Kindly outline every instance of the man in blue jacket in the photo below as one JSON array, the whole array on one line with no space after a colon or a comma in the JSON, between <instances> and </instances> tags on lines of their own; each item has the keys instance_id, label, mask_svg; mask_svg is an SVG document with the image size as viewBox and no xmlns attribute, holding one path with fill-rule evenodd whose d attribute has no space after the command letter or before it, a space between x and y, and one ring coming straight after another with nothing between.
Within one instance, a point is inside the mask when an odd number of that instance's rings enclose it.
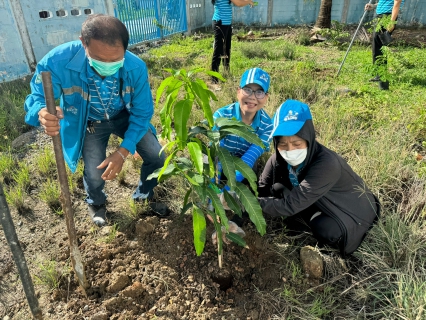
<instances>
[{"instance_id":1,"label":"man in blue jacket","mask_svg":"<svg viewBox=\"0 0 426 320\"><path fill-rule=\"evenodd\" d=\"M106 222L106 195L103 190L106 180L113 180L121 170L128 154L138 152L143 159L138 187L133 195L134 200L148 200L153 211L160 215L166 215L170 212L164 204L155 203L153 189L157 184L157 179L146 180L154 170L163 166L165 157L156 138L155 130L150 123L154 110L146 65L143 61L127 50L129 35L123 23L111 16L97 14L91 16L83 23L80 40L63 44L50 51L38 64L31 82L31 93L26 99L24 107L27 113L25 119L28 124L43 127L46 134L53 136L61 134L65 159L73 173L76 169L78 161L82 156L84 164L84 183L89 214L96 225L103 226ZM60 98L60 104L57 108L57 116L52 115L46 110L41 77L43 71L51 71L55 99ZM112 133L124 139L119 148L107 157L106 150L109 138Z\"/></svg>"}]
</instances>

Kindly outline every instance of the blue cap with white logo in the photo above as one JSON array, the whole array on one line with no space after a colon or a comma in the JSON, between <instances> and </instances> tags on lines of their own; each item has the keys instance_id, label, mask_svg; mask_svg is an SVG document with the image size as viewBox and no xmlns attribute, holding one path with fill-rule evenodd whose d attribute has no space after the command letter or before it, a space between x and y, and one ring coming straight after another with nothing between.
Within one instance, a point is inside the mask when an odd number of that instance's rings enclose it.
<instances>
[{"instance_id":1,"label":"blue cap with white logo","mask_svg":"<svg viewBox=\"0 0 426 320\"><path fill-rule=\"evenodd\" d=\"M270 78L269 74L265 71L259 68L251 68L253 69L246 70L243 75L240 82L240 87L242 88L249 84L255 83L262 87L264 91L264 92L268 92L269 87L270 83Z\"/></svg>"},{"instance_id":2,"label":"blue cap with white logo","mask_svg":"<svg viewBox=\"0 0 426 320\"><path fill-rule=\"evenodd\" d=\"M307 120L312 120L312 116L308 105L296 100L287 100L278 108L274 116L273 131L272 129L271 137L280 136L289 136L296 135L301 129Z\"/></svg>"}]
</instances>

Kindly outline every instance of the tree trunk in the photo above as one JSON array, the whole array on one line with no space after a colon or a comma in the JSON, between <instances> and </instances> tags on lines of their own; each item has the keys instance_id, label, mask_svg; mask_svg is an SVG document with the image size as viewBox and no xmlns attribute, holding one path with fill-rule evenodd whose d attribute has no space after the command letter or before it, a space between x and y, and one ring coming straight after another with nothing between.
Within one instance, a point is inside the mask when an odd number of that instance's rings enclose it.
<instances>
[{"instance_id":1,"label":"tree trunk","mask_svg":"<svg viewBox=\"0 0 426 320\"><path fill-rule=\"evenodd\" d=\"M315 25L315 27L320 28L330 28L331 26L331 18L332 0L321 0L321 4L318 16Z\"/></svg>"}]
</instances>

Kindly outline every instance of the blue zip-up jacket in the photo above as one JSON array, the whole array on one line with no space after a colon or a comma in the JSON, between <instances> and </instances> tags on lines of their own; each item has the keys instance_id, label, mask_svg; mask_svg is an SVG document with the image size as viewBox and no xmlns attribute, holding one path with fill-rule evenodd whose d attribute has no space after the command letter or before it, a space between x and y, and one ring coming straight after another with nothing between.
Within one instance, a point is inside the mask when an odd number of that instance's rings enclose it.
<instances>
[{"instance_id":1,"label":"blue zip-up jacket","mask_svg":"<svg viewBox=\"0 0 426 320\"><path fill-rule=\"evenodd\" d=\"M55 100L60 98L60 106L65 116L60 123L61 127L60 131L65 159L72 172L75 172L79 158L80 158L88 120L90 105L89 87L86 70L87 58L81 41L72 41L59 46L50 51L38 64L30 85L32 93L27 96L24 107L26 112L25 122L33 126L39 126L38 113L45 105L45 101L41 79L41 72L46 71L51 72ZM122 142L121 146L133 154L137 144L145 134L149 128L155 133L155 129L150 123L154 110L152 96L148 80L148 74L146 65L142 60L127 50L124 56L124 65L119 72L123 83L121 87L121 94L124 104L130 113L129 125Z\"/></svg>"}]
</instances>

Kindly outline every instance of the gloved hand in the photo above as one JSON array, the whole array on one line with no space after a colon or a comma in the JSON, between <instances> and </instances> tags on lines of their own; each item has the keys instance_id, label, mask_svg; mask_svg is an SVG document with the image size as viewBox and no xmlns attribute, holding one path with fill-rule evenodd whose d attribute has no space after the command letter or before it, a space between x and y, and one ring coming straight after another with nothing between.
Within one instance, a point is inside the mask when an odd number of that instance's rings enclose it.
<instances>
[{"instance_id":1,"label":"gloved hand","mask_svg":"<svg viewBox=\"0 0 426 320\"><path fill-rule=\"evenodd\" d=\"M245 233L243 229L239 227L236 223L232 221L228 221L229 228L228 231L236 234L243 238L244 236L245 238ZM229 244L230 242L226 237L226 229L223 225L221 228L222 232L222 239L224 243ZM213 245L216 245L217 243L217 232L215 231L212 235L212 239Z\"/></svg>"},{"instance_id":2,"label":"gloved hand","mask_svg":"<svg viewBox=\"0 0 426 320\"><path fill-rule=\"evenodd\" d=\"M279 183L276 183L272 185L270 191L271 195L276 198L280 198L280 199L284 197L284 191L286 188L283 184Z\"/></svg>"}]
</instances>

